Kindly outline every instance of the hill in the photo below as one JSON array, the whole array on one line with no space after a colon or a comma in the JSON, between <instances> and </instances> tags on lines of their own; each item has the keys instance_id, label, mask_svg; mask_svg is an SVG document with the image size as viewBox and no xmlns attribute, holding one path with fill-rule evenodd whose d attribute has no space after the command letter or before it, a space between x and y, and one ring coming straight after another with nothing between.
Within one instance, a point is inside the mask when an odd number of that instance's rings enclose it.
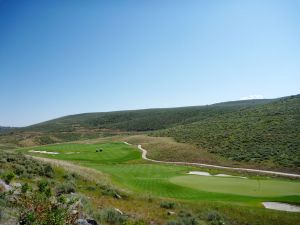
<instances>
[{"instance_id":1,"label":"hill","mask_svg":"<svg viewBox=\"0 0 300 225\"><path fill-rule=\"evenodd\" d=\"M173 108L150 109L138 110L120 111L100 113L89 113L67 116L37 124L23 128L22 130L27 131L48 132L55 131L74 131L81 128L96 129L107 129L129 131L151 131L165 129L173 126L192 123L212 117L233 112L239 110L271 102L274 100L248 100L246 101L240 101L220 103L211 105Z\"/></svg>"},{"instance_id":2,"label":"hill","mask_svg":"<svg viewBox=\"0 0 300 225\"><path fill-rule=\"evenodd\" d=\"M15 128L11 127L0 126L0 133L3 133L13 129Z\"/></svg>"},{"instance_id":3,"label":"hill","mask_svg":"<svg viewBox=\"0 0 300 225\"><path fill-rule=\"evenodd\" d=\"M174 137L177 141L191 143L196 145L213 153L218 154L229 159L237 161L272 163L286 167L300 167L300 100L299 95L280 99L253 107L240 108L234 111L209 117L193 123L177 126L158 132L157 135Z\"/></svg>"},{"instance_id":4,"label":"hill","mask_svg":"<svg viewBox=\"0 0 300 225\"><path fill-rule=\"evenodd\" d=\"M58 142L78 140L123 133L130 134L142 132L152 136L162 136L173 137L179 142L192 144L198 148L220 156L228 160L250 163L269 165L265 167L273 167L300 168L300 95L274 99L251 100L227 102L204 106L157 109L152 109L95 113L89 113L67 116L38 124L14 130L15 136L10 135L10 139L19 145L46 144ZM1 136L0 143L9 138Z\"/></svg>"}]
</instances>

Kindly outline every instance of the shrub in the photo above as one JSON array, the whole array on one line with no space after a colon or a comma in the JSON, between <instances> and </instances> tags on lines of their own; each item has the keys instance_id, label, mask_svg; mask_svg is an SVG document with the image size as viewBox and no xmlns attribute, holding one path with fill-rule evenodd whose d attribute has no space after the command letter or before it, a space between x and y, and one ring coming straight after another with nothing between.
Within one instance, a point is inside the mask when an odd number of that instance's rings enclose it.
<instances>
[{"instance_id":1,"label":"shrub","mask_svg":"<svg viewBox=\"0 0 300 225\"><path fill-rule=\"evenodd\" d=\"M175 207L175 203L173 202L161 202L160 205L161 208L169 209L173 209Z\"/></svg>"},{"instance_id":2,"label":"shrub","mask_svg":"<svg viewBox=\"0 0 300 225\"><path fill-rule=\"evenodd\" d=\"M22 185L21 189L22 193L26 193L30 188L31 187L27 184L29 183L26 183Z\"/></svg>"},{"instance_id":3,"label":"shrub","mask_svg":"<svg viewBox=\"0 0 300 225\"><path fill-rule=\"evenodd\" d=\"M148 224L144 221L140 219L136 220L127 220L125 224L126 225L144 225Z\"/></svg>"},{"instance_id":4,"label":"shrub","mask_svg":"<svg viewBox=\"0 0 300 225\"><path fill-rule=\"evenodd\" d=\"M52 167L50 166L52 165L46 165L44 168L44 174L46 177L53 178L54 174L54 171Z\"/></svg>"},{"instance_id":5,"label":"shrub","mask_svg":"<svg viewBox=\"0 0 300 225\"><path fill-rule=\"evenodd\" d=\"M225 223L223 216L221 216L219 212L212 210L214 211L209 211L206 216L206 220L210 222L211 225L224 225Z\"/></svg>"},{"instance_id":6,"label":"shrub","mask_svg":"<svg viewBox=\"0 0 300 225\"><path fill-rule=\"evenodd\" d=\"M74 207L70 203L64 203L53 201L51 201L45 193L36 192L29 195L21 197L20 201L19 224L22 225L34 225L32 224L39 225L76 225L75 221L79 218L77 214L72 214L70 209Z\"/></svg>"},{"instance_id":7,"label":"shrub","mask_svg":"<svg viewBox=\"0 0 300 225\"><path fill-rule=\"evenodd\" d=\"M166 225L183 225L181 222L172 220L173 221L168 221Z\"/></svg>"},{"instance_id":8,"label":"shrub","mask_svg":"<svg viewBox=\"0 0 300 225\"><path fill-rule=\"evenodd\" d=\"M13 179L15 176L15 174L11 172L5 174L4 173L3 178L6 184L10 184L10 183Z\"/></svg>"},{"instance_id":9,"label":"shrub","mask_svg":"<svg viewBox=\"0 0 300 225\"><path fill-rule=\"evenodd\" d=\"M106 186L108 185L104 186L99 187L102 189L101 192L103 195L115 197L115 198L126 197L122 194L116 189L110 186Z\"/></svg>"},{"instance_id":10,"label":"shrub","mask_svg":"<svg viewBox=\"0 0 300 225\"><path fill-rule=\"evenodd\" d=\"M25 171L26 170L24 166L20 165L16 165L15 168L15 174L19 176L23 174Z\"/></svg>"},{"instance_id":11,"label":"shrub","mask_svg":"<svg viewBox=\"0 0 300 225\"><path fill-rule=\"evenodd\" d=\"M39 192L44 193L46 190L48 186L48 181L46 180L42 180L38 182L38 190Z\"/></svg>"},{"instance_id":12,"label":"shrub","mask_svg":"<svg viewBox=\"0 0 300 225\"><path fill-rule=\"evenodd\" d=\"M76 190L74 184L70 183L65 183L67 184L63 184L57 187L56 190L56 194L59 195L64 194L68 194L76 192Z\"/></svg>"},{"instance_id":13,"label":"shrub","mask_svg":"<svg viewBox=\"0 0 300 225\"><path fill-rule=\"evenodd\" d=\"M101 211L101 220L107 223L112 224L123 224L127 219L128 218L116 210L112 208L106 208Z\"/></svg>"}]
</instances>

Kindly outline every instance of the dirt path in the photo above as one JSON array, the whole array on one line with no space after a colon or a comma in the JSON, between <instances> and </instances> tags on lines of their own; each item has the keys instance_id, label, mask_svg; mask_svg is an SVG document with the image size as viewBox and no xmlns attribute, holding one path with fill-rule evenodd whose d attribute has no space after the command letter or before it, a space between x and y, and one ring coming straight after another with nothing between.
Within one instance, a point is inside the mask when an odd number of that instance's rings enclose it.
<instances>
[{"instance_id":1,"label":"dirt path","mask_svg":"<svg viewBox=\"0 0 300 225\"><path fill-rule=\"evenodd\" d=\"M284 176L289 177L300 178L300 175L298 174L287 173L281 172L271 171L254 169L240 168L231 167L214 165L208 164L199 163L181 162L174 162L162 161L150 159L147 156L147 150L141 147L143 146L139 145L138 144L138 148L142 151L142 158L149 161L157 163L173 164L184 165L198 166L203 167L207 167L221 169L225 169L238 171L242 171L258 173L262 173L266 174ZM126 144L132 145L128 143L123 142Z\"/></svg>"}]
</instances>

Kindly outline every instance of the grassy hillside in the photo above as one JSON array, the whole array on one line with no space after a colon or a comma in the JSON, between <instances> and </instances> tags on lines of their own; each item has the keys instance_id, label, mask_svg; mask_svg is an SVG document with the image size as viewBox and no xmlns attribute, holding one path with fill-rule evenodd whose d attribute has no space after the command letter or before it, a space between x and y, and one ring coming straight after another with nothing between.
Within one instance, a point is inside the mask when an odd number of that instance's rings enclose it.
<instances>
[{"instance_id":1,"label":"grassy hillside","mask_svg":"<svg viewBox=\"0 0 300 225\"><path fill-rule=\"evenodd\" d=\"M153 109L81 114L68 116L48 121L42 123L11 131L9 135L0 133L0 143L5 144L2 148L11 144L25 146L95 138L124 133L128 135L139 133L147 133L153 136L165 136L175 138L177 142L192 144L197 149L218 155L230 161L236 161L254 165L259 164L266 168L274 168L281 167L300 169L300 95L296 95L277 99L253 100L227 102L204 106L187 107L163 109ZM178 160L175 155L173 160Z\"/></svg>"},{"instance_id":2,"label":"grassy hillside","mask_svg":"<svg viewBox=\"0 0 300 225\"><path fill-rule=\"evenodd\" d=\"M198 145L199 147L233 160L240 161L249 161L256 162L273 163L288 167L300 167L300 95L281 99L266 104L258 105L254 107L242 108L229 113L220 114L216 116L209 117L200 121L188 124L177 126L157 133L161 136L169 136L174 137L177 141L191 143Z\"/></svg>"},{"instance_id":3,"label":"grassy hillside","mask_svg":"<svg viewBox=\"0 0 300 225\"><path fill-rule=\"evenodd\" d=\"M41 132L46 131L48 132L53 131L74 131L81 128L106 129L116 129L128 131L150 131L164 129L177 125L190 123L216 116L233 112L237 110L248 108L274 101L272 100L250 100L248 101L244 101L228 102L205 106L183 107L177 108L155 109L136 110L99 113L88 113L68 116L48 121L38 124L23 128L24 131L37 131Z\"/></svg>"}]
</instances>

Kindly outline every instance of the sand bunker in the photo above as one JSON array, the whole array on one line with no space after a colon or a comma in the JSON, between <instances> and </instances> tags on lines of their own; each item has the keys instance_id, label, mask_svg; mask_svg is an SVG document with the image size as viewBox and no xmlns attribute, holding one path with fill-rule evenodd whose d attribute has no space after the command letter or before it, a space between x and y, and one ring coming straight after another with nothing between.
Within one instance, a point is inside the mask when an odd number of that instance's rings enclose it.
<instances>
[{"instance_id":1,"label":"sand bunker","mask_svg":"<svg viewBox=\"0 0 300 225\"><path fill-rule=\"evenodd\" d=\"M49 154L60 154L57 152L51 152L43 151L33 150L28 151L32 153L36 153Z\"/></svg>"},{"instance_id":2,"label":"sand bunker","mask_svg":"<svg viewBox=\"0 0 300 225\"><path fill-rule=\"evenodd\" d=\"M265 208L270 209L283 211L292 212L300 212L300 207L298 206L293 205L285 203L273 202L264 202L262 203Z\"/></svg>"},{"instance_id":3,"label":"sand bunker","mask_svg":"<svg viewBox=\"0 0 300 225\"><path fill-rule=\"evenodd\" d=\"M197 175L204 176L213 176L211 174L207 172L195 171L191 171L187 174Z\"/></svg>"},{"instance_id":4,"label":"sand bunker","mask_svg":"<svg viewBox=\"0 0 300 225\"><path fill-rule=\"evenodd\" d=\"M234 176L225 174L221 174L211 175L211 174L207 172L197 171L191 171L189 172L188 173L188 174L197 175L204 176L208 176L223 177L231 177L238 178L247 179L247 177L238 176Z\"/></svg>"}]
</instances>

